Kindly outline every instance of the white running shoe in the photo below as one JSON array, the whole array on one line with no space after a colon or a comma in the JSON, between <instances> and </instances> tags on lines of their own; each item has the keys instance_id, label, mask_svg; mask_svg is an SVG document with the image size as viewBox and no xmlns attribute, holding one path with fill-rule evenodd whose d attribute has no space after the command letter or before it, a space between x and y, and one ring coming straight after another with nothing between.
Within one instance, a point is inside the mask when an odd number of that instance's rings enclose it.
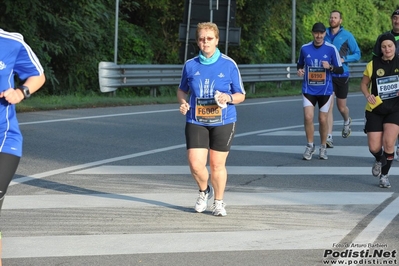
<instances>
[{"instance_id":1,"label":"white running shoe","mask_svg":"<svg viewBox=\"0 0 399 266\"><path fill-rule=\"evenodd\" d=\"M221 200L215 200L211 208L213 215L218 216L226 216L227 214L226 210L225 209L226 204Z\"/></svg>"},{"instance_id":2,"label":"white running shoe","mask_svg":"<svg viewBox=\"0 0 399 266\"><path fill-rule=\"evenodd\" d=\"M196 202L195 207L194 206L195 211L200 213L206 210L208 206L208 200L213 197L213 188L211 187L209 187L210 189L208 193L204 192L199 192L199 195Z\"/></svg>"},{"instance_id":3,"label":"white running shoe","mask_svg":"<svg viewBox=\"0 0 399 266\"><path fill-rule=\"evenodd\" d=\"M349 123L347 124L346 125L344 121L344 125L342 131L342 137L345 138L349 137L351 133L351 121L352 123L350 116L349 119Z\"/></svg>"},{"instance_id":4,"label":"white running shoe","mask_svg":"<svg viewBox=\"0 0 399 266\"><path fill-rule=\"evenodd\" d=\"M333 138L327 138L326 144L327 148L333 148L334 147L333 142Z\"/></svg>"},{"instance_id":5,"label":"white running shoe","mask_svg":"<svg viewBox=\"0 0 399 266\"><path fill-rule=\"evenodd\" d=\"M327 152L327 147L323 145L321 145L319 151L319 159L327 160L328 159Z\"/></svg>"},{"instance_id":6,"label":"white running shoe","mask_svg":"<svg viewBox=\"0 0 399 266\"><path fill-rule=\"evenodd\" d=\"M379 182L379 186L382 188L389 188L391 187L390 183L388 179L388 175L381 175L380 178Z\"/></svg>"},{"instance_id":7,"label":"white running shoe","mask_svg":"<svg viewBox=\"0 0 399 266\"><path fill-rule=\"evenodd\" d=\"M315 151L315 146L314 143L312 147L308 145L306 147L305 151L303 155L303 159L307 160L311 160L312 158L312 156Z\"/></svg>"}]
</instances>

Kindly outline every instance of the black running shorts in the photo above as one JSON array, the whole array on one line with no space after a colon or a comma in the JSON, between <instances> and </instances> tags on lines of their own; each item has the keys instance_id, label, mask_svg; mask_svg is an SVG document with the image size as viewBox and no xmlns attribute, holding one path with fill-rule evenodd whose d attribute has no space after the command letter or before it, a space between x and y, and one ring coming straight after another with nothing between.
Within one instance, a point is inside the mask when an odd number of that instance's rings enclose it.
<instances>
[{"instance_id":1,"label":"black running shorts","mask_svg":"<svg viewBox=\"0 0 399 266\"><path fill-rule=\"evenodd\" d=\"M336 97L340 99L346 99L348 94L349 86L349 77L335 77L333 78L332 79L334 92Z\"/></svg>"},{"instance_id":2,"label":"black running shorts","mask_svg":"<svg viewBox=\"0 0 399 266\"><path fill-rule=\"evenodd\" d=\"M380 114L373 112L366 111L365 114L365 118L366 120L365 125L365 132L382 132L383 130L383 124L388 123L399 125L399 110L388 114Z\"/></svg>"},{"instance_id":3,"label":"black running shorts","mask_svg":"<svg viewBox=\"0 0 399 266\"><path fill-rule=\"evenodd\" d=\"M187 149L196 148L209 148L213 150L223 152L229 152L235 132L235 123L231 123L226 125L218 126L206 126L198 125L190 123L186 123L185 131L186 141L186 145Z\"/></svg>"}]
</instances>

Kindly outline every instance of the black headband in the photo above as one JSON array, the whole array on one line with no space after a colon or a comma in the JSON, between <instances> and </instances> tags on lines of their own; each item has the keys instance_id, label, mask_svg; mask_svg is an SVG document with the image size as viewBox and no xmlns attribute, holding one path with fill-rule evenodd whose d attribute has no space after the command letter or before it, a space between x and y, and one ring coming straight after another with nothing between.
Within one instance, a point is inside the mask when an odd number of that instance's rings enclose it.
<instances>
[{"instance_id":1,"label":"black headband","mask_svg":"<svg viewBox=\"0 0 399 266\"><path fill-rule=\"evenodd\" d=\"M394 35L393 35L390 33L384 33L386 34L382 34L379 39L380 45L383 41L387 40L391 40L394 44L396 47L396 41Z\"/></svg>"}]
</instances>

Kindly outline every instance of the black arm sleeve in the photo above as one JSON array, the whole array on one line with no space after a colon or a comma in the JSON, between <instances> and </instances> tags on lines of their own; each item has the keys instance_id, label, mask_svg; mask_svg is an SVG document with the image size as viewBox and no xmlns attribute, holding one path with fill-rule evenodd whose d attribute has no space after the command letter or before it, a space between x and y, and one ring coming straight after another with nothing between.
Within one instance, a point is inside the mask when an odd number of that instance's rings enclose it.
<instances>
[{"instance_id":1,"label":"black arm sleeve","mask_svg":"<svg viewBox=\"0 0 399 266\"><path fill-rule=\"evenodd\" d=\"M298 64L297 65L297 70L305 68L304 67L304 65Z\"/></svg>"}]
</instances>

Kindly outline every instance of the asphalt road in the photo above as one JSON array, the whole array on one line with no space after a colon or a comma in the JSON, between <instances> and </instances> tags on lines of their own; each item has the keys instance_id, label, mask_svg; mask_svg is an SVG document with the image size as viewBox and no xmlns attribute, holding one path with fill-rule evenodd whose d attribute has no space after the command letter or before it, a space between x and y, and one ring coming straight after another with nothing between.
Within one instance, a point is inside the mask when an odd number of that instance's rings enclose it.
<instances>
[{"instance_id":1,"label":"asphalt road","mask_svg":"<svg viewBox=\"0 0 399 266\"><path fill-rule=\"evenodd\" d=\"M247 100L237 107L239 117L237 132L227 164L229 176L225 197L227 217L214 217L209 210L204 213L195 213L193 208L198 192L187 165L184 135L184 117L179 113L177 104L51 111L18 114L24 136L24 156L8 191L0 219L3 236L3 265L185 265L307 265L333 265L332 260L343 265L398 265L397 256L399 233L399 174L398 161L394 162L390 173L391 189L378 188L378 179L371 175L372 157L368 151L366 136L363 132L365 99L359 94L351 94L348 99L352 120L352 135L346 139L341 138L342 120L335 107L334 148L328 150L329 160L319 160L316 153L311 161L302 160L306 142L303 126L302 97L275 98ZM319 137L316 131L315 143L319 146Z\"/></svg>"}]
</instances>

